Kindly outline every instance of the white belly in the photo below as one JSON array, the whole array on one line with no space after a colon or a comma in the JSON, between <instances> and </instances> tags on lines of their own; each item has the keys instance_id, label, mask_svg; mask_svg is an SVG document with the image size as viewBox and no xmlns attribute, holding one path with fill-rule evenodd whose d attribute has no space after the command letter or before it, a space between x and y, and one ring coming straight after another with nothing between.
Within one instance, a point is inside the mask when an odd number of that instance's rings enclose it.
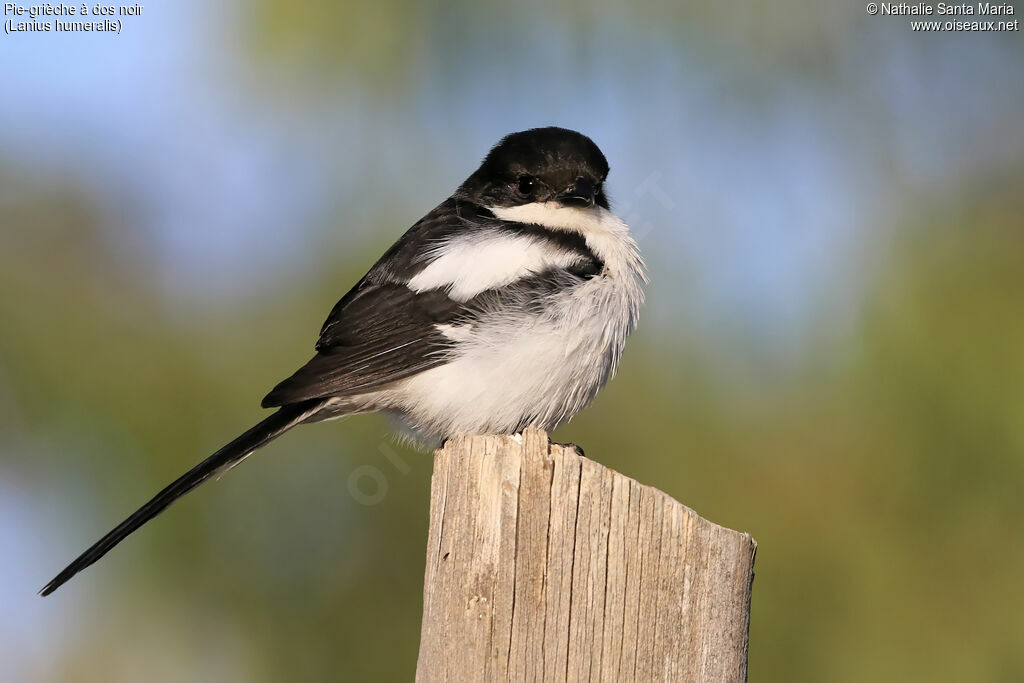
<instances>
[{"instance_id":1,"label":"white belly","mask_svg":"<svg viewBox=\"0 0 1024 683\"><path fill-rule=\"evenodd\" d=\"M572 293L555 296L549 316L509 318L500 324L477 323L460 345L452 361L406 380L399 391L400 414L411 430L426 440L435 441L459 433L515 433L531 425L550 430L571 418L590 402L615 371L633 321L622 287L606 276L600 276L580 285Z\"/></svg>"}]
</instances>

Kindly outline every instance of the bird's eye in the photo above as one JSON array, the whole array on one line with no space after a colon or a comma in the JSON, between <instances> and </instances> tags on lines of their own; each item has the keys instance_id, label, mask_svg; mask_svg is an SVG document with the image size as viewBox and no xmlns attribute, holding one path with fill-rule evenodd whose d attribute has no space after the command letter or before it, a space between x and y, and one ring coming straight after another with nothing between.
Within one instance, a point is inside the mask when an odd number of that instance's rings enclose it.
<instances>
[{"instance_id":1,"label":"bird's eye","mask_svg":"<svg viewBox=\"0 0 1024 683\"><path fill-rule=\"evenodd\" d=\"M529 195L535 190L536 180L534 177L527 175L523 175L518 178L518 190L521 195Z\"/></svg>"}]
</instances>

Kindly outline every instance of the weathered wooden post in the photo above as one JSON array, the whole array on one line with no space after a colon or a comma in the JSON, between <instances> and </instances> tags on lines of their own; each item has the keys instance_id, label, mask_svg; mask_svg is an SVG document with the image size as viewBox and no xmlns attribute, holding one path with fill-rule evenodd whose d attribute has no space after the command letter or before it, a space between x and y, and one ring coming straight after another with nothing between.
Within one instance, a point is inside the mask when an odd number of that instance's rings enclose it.
<instances>
[{"instance_id":1,"label":"weathered wooden post","mask_svg":"<svg viewBox=\"0 0 1024 683\"><path fill-rule=\"evenodd\" d=\"M420 648L417 681L628 681L745 681L750 597L756 544L750 536L715 525L666 495L585 458L571 448L550 444L544 431L528 430L520 441L508 436L476 436L455 438L435 454Z\"/></svg>"}]
</instances>

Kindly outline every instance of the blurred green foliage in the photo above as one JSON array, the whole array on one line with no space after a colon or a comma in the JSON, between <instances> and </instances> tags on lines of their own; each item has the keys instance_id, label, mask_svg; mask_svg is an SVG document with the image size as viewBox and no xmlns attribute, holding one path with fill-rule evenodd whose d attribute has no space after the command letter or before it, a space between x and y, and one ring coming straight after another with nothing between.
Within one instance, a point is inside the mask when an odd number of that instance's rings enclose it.
<instances>
[{"instance_id":1,"label":"blurred green foliage","mask_svg":"<svg viewBox=\"0 0 1024 683\"><path fill-rule=\"evenodd\" d=\"M817 345L784 384L739 387L717 379L714 340L681 341L640 332L618 377L586 412L555 436L583 444L589 456L666 491L720 523L751 532L759 542L751 632L751 680L1018 680L1024 676L1024 598L1018 589L1024 557L1020 520L1024 515L1024 240L1021 197L1009 183L980 197L938 203L904 231L882 261L852 335ZM107 679L127 628L134 624L142 652L150 645L174 660L211 639L247 680L325 679L401 680L413 670L417 645L430 461L419 454L381 440L383 422L369 418L297 430L221 481L200 490L77 581L95 590L84 609L97 615L79 650L54 659L54 674L62 680ZM312 329L339 291L339 273L322 271L279 299L185 320L105 241L87 202L68 191L60 202L43 201L28 188L5 207L6 217L34 227L11 233L0 261L0 371L4 380L3 432L16 438L5 458L33 443L34 459L4 462L9 471L71 496L60 509L78 515L59 550L73 552L202 455L257 416L254 399L309 351L296 329ZM348 493L349 476L363 464L382 471L389 487L379 506L361 506ZM371 254L353 256L348 280Z\"/></svg>"}]
</instances>

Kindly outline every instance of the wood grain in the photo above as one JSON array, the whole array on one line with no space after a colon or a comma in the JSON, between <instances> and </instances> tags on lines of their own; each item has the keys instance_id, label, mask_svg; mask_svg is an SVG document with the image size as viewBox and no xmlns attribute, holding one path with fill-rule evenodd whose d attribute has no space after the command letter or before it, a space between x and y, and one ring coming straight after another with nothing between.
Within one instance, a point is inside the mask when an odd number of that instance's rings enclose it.
<instances>
[{"instance_id":1,"label":"wood grain","mask_svg":"<svg viewBox=\"0 0 1024 683\"><path fill-rule=\"evenodd\" d=\"M546 433L530 429L519 438L504 436L456 437L435 453L420 649L416 677L417 681L745 681L750 598L756 542L748 535L713 524L665 494L582 457L574 448L550 444Z\"/></svg>"}]
</instances>

